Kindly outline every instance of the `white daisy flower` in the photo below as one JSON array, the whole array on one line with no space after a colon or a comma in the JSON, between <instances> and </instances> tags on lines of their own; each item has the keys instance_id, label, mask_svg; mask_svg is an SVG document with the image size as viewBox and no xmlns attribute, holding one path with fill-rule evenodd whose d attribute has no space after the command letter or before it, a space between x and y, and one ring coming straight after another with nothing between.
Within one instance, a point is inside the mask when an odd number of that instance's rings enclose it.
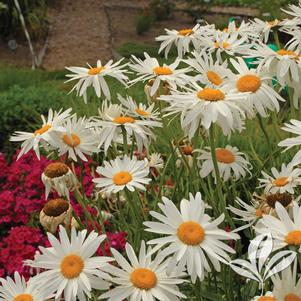
<instances>
[{"instance_id":1,"label":"white daisy flower","mask_svg":"<svg viewBox=\"0 0 301 301\"><path fill-rule=\"evenodd\" d=\"M160 153L151 153L153 154L149 155L148 162L148 166L151 168L162 169L164 166L164 161Z\"/></svg>"},{"instance_id":2,"label":"white daisy flower","mask_svg":"<svg viewBox=\"0 0 301 301\"><path fill-rule=\"evenodd\" d=\"M229 93L221 87L217 89L207 88L203 88L194 82L188 87L186 87L181 91L172 90L170 95L163 95L159 98L169 103L169 107L165 108L169 114L167 115L181 113L181 126L187 134L190 140L192 138L199 127L200 123L207 131L213 123L217 123L221 128L225 135L229 135L232 131L237 130L241 131L243 128L243 120L245 116L243 110L233 101L236 100L244 101L245 93Z\"/></svg>"},{"instance_id":3,"label":"white daisy flower","mask_svg":"<svg viewBox=\"0 0 301 301\"><path fill-rule=\"evenodd\" d=\"M32 149L34 150L38 158L40 159L40 150L41 144L44 145L49 142L49 133L54 132L65 132L65 127L64 129L63 124L70 116L71 108L68 109L62 112L62 108L59 112L49 109L47 120L42 114L41 117L43 123L41 127L33 132L27 132L17 131L10 137L10 141L20 142L23 141L21 148L22 148L18 155L17 159L19 159L22 155L27 153Z\"/></svg>"},{"instance_id":4,"label":"white daisy flower","mask_svg":"<svg viewBox=\"0 0 301 301\"><path fill-rule=\"evenodd\" d=\"M300 53L289 50L284 49L280 49L275 51L264 44L256 44L256 49L251 49L248 56L253 57L259 58L259 65L265 67L271 74L276 76L280 84L284 86L286 84L290 85L291 81L298 82L300 76L298 64L300 57Z\"/></svg>"},{"instance_id":5,"label":"white daisy flower","mask_svg":"<svg viewBox=\"0 0 301 301\"><path fill-rule=\"evenodd\" d=\"M69 191L74 189L78 183L77 179L69 167L65 164L61 162L54 162L47 165L41 176L42 181L45 186L45 198L47 199L52 188L61 196L66 196L69 200Z\"/></svg>"},{"instance_id":6,"label":"white daisy flower","mask_svg":"<svg viewBox=\"0 0 301 301\"><path fill-rule=\"evenodd\" d=\"M292 211L292 220L286 209L282 205L282 204L276 201L275 208L278 217L270 215L262 215L261 224L265 227L256 228L257 233L271 233L274 242L273 245L274 250L278 250L287 246L295 246L300 254L301 252L301 207L297 206L299 205L295 203L291 209Z\"/></svg>"},{"instance_id":7,"label":"white daisy flower","mask_svg":"<svg viewBox=\"0 0 301 301\"><path fill-rule=\"evenodd\" d=\"M202 46L208 51L215 54L217 58L220 62L223 62L222 53L226 53L229 56L234 56L237 54L242 54L248 52L251 46L247 42L247 36L240 37L237 32L230 34L226 32L222 32L217 30L213 38L206 38L202 39Z\"/></svg>"},{"instance_id":8,"label":"white daisy flower","mask_svg":"<svg viewBox=\"0 0 301 301\"><path fill-rule=\"evenodd\" d=\"M273 295L277 301L297 301L301 300L301 279L298 275L297 268L297 261L295 260L293 267L289 267L281 272L281 277L278 275L272 277L273 285Z\"/></svg>"},{"instance_id":9,"label":"white daisy flower","mask_svg":"<svg viewBox=\"0 0 301 301\"><path fill-rule=\"evenodd\" d=\"M209 261L211 262L215 270L220 271L221 267L220 262L227 264L230 259L229 253L235 253L235 251L228 245L221 240L234 240L239 239L239 235L219 229L217 226L222 223L224 219L224 214L214 220L205 213L205 204L202 199L201 195L199 192L194 196L190 193L189 200L183 199L180 204L181 212L177 209L173 202L165 197L161 198L163 202L158 205L163 214L152 211L149 213L160 222L145 222L144 225L148 227L146 231L165 235L166 236L149 241L148 244L155 244L157 249L161 249L167 244L169 245L162 251L162 255L166 256L173 255L170 264L172 266L179 262L180 267L185 265L194 284L198 276L203 281L205 271L211 272Z\"/></svg>"},{"instance_id":10,"label":"white daisy flower","mask_svg":"<svg viewBox=\"0 0 301 301\"><path fill-rule=\"evenodd\" d=\"M196 24L193 28L187 28L179 30L173 30L165 29L166 34L156 37L156 41L162 42L159 49L160 54L165 48L165 58L167 58L169 52L172 46L175 45L177 49L178 56L181 58L188 52L190 51L190 47L192 44L194 48L197 49L199 48L200 40L203 35L207 35L212 29L213 25L209 25L201 26L200 24Z\"/></svg>"},{"instance_id":11,"label":"white daisy flower","mask_svg":"<svg viewBox=\"0 0 301 301\"><path fill-rule=\"evenodd\" d=\"M252 200L250 205L240 199L241 198L236 197L235 202L243 209L239 209L235 207L230 205L230 206L226 208L228 209L234 214L238 216L239 216L239 218L235 218L233 219L238 220L244 222L245 224L232 231L234 232L238 232L251 227L257 222L261 219L264 213L258 206L258 204L256 201Z\"/></svg>"},{"instance_id":12,"label":"white daisy flower","mask_svg":"<svg viewBox=\"0 0 301 301\"><path fill-rule=\"evenodd\" d=\"M142 151L143 147L148 148L150 141L154 136L151 128L158 127L162 127L162 124L158 121L144 118L142 119L135 118L128 115L124 111L121 105L110 104L109 107L105 101L100 112L100 118L95 118L95 122L94 125L100 127L100 132L99 147L104 147L105 152L107 151L113 140L117 138L121 133L123 128L126 132L129 137L135 138L137 145L138 150Z\"/></svg>"},{"instance_id":13,"label":"white daisy flower","mask_svg":"<svg viewBox=\"0 0 301 301\"><path fill-rule=\"evenodd\" d=\"M227 61L222 62L222 63L218 61L214 62L212 55L205 52L197 53L199 52L192 52L193 58L189 58L183 61L192 67L197 73L194 80L199 81L203 84L208 87L217 87L224 83L225 79L227 79L230 75L232 73L230 69L227 69Z\"/></svg>"},{"instance_id":14,"label":"white daisy flower","mask_svg":"<svg viewBox=\"0 0 301 301\"><path fill-rule=\"evenodd\" d=\"M142 241L139 254L139 257L137 257L132 247L128 242L126 245L126 252L128 259L127 261L118 251L112 249L112 253L116 261L120 267L110 266L107 271L113 276L112 282L116 284L117 286L111 290L101 295L100 299L108 298L109 301L121 301L126 299L136 301L156 300L165 301L178 301L186 296L180 292L177 285L186 281L181 279L185 274L175 269L171 274L167 274L166 270L168 261L164 261L164 257L159 254L152 261L151 254L151 247L147 252L144 241Z\"/></svg>"},{"instance_id":15,"label":"white daisy flower","mask_svg":"<svg viewBox=\"0 0 301 301\"><path fill-rule=\"evenodd\" d=\"M176 69L180 63L180 59L178 57L175 62L169 65L165 64L161 66L156 58L152 58L146 53L144 53L145 57L145 60L142 60L132 55L132 62L133 63L129 64L130 68L136 72L138 76L137 78L130 81L130 83L134 84L141 81L148 81L152 79L154 80L151 87L150 92L150 96L155 95L160 86L160 82L165 82L172 88L176 88L177 85L185 85L189 81L190 77L185 74L190 71L190 68Z\"/></svg>"},{"instance_id":16,"label":"white daisy flower","mask_svg":"<svg viewBox=\"0 0 301 301\"><path fill-rule=\"evenodd\" d=\"M299 52L301 51L301 32L299 28L291 27L287 27L289 28L283 28L282 31L289 35L293 36L292 37L287 43L285 46L286 49Z\"/></svg>"},{"instance_id":17,"label":"white daisy flower","mask_svg":"<svg viewBox=\"0 0 301 301\"><path fill-rule=\"evenodd\" d=\"M285 123L283 128L281 129L283 130L296 135L298 136L291 138L287 138L282 141L277 146L286 147L285 151L295 146L297 146L301 144L301 121L300 121L293 119L289 121L291 122L289 123ZM299 150L296 154L293 159L293 164L296 165L300 163L301 163L301 150Z\"/></svg>"},{"instance_id":18,"label":"white daisy flower","mask_svg":"<svg viewBox=\"0 0 301 301\"><path fill-rule=\"evenodd\" d=\"M0 301L43 301L52 297L51 294L46 295L44 289L38 290L37 288L32 282L30 278L27 284L23 276L21 277L18 272L14 272L14 280L10 277L5 278L0 278Z\"/></svg>"},{"instance_id":19,"label":"white daisy flower","mask_svg":"<svg viewBox=\"0 0 301 301\"><path fill-rule=\"evenodd\" d=\"M159 120L159 111L154 109L155 105L155 103L153 103L149 106L144 105L146 104L140 103L136 103L131 96L126 96L126 98L122 97L119 93L117 96L120 103L124 106L127 111L127 114L136 118L147 119Z\"/></svg>"},{"instance_id":20,"label":"white daisy flower","mask_svg":"<svg viewBox=\"0 0 301 301\"><path fill-rule=\"evenodd\" d=\"M224 148L216 148L215 152L218 166L220 175L223 180L226 181L230 179L237 180L246 176L247 172L251 174L250 169L251 171L252 167L245 154L239 151L237 147L233 147L228 145ZM200 175L203 178L207 177L211 173L215 178L215 172L212 158L210 149L211 148L207 147L203 150L199 150L201 155L198 158L201 164Z\"/></svg>"},{"instance_id":21,"label":"white daisy flower","mask_svg":"<svg viewBox=\"0 0 301 301\"><path fill-rule=\"evenodd\" d=\"M298 6L293 4L289 4L288 6L289 10L281 9L284 12L289 15L293 17L294 18L289 21L295 25L300 25L301 23L301 1L299 1L299 5Z\"/></svg>"},{"instance_id":22,"label":"white daisy flower","mask_svg":"<svg viewBox=\"0 0 301 301\"><path fill-rule=\"evenodd\" d=\"M261 39L264 43L267 43L269 39L270 34L273 29L274 28L279 26L283 24L278 20L276 19L272 21L264 21L258 18L254 18L254 20L250 22L252 22L253 31L254 31L260 35Z\"/></svg>"},{"instance_id":23,"label":"white daisy flower","mask_svg":"<svg viewBox=\"0 0 301 301\"><path fill-rule=\"evenodd\" d=\"M31 267L43 269L44 271L32 278L33 283L39 287L47 294L51 294L55 293L55 299L59 300L63 293L65 301L74 301L78 298L80 301L84 301L88 298L91 298L91 292L92 288L97 289L108 289L110 285L102 279L111 279L108 275L102 271L113 259L109 257L92 257L105 238L105 234L100 236L93 231L87 236L87 229L76 233L75 227L71 229L71 239L69 240L66 230L60 225L59 240L53 235L49 233L47 234L51 247L48 248L40 247L41 253L36 254L34 260L28 263Z\"/></svg>"},{"instance_id":24,"label":"white daisy flower","mask_svg":"<svg viewBox=\"0 0 301 301\"><path fill-rule=\"evenodd\" d=\"M85 103L87 103L87 88L92 85L98 98L101 97L102 92L106 98L110 100L110 96L111 97L109 88L105 80L105 77L112 77L116 79L121 83L126 86L126 82L128 78L125 74L127 71L123 68L128 64L121 64L122 59L114 63L112 59L103 66L100 60L97 61L96 67L92 67L88 64L89 68L81 67L66 67L67 70L73 72L72 74L68 74L65 76L71 78L65 82L69 82L75 80L79 80L77 84L73 87L70 93L74 90L77 90L77 95L85 97L84 98Z\"/></svg>"},{"instance_id":25,"label":"white daisy flower","mask_svg":"<svg viewBox=\"0 0 301 301\"><path fill-rule=\"evenodd\" d=\"M85 155L91 155L99 152L98 146L99 140L98 135L94 133L91 129L87 128L87 122L85 118L79 118L75 115L70 119L66 121L65 126L65 131L63 134L59 133L51 133L49 143L54 147L58 149L60 157L68 152L68 157L77 162L77 157L84 161L88 161Z\"/></svg>"},{"instance_id":26,"label":"white daisy flower","mask_svg":"<svg viewBox=\"0 0 301 301\"><path fill-rule=\"evenodd\" d=\"M93 182L96 183L96 187L101 188L101 192L112 192L116 193L126 188L131 191L135 191L135 188L145 190L144 184L145 186L152 180L147 177L149 173L148 160L139 160L135 157L131 158L127 156L123 157L119 157L114 160L109 161L104 161L104 167L97 167L96 171L101 177L93 179Z\"/></svg>"},{"instance_id":27,"label":"white daisy flower","mask_svg":"<svg viewBox=\"0 0 301 301\"><path fill-rule=\"evenodd\" d=\"M254 33L254 29L252 23L248 22L246 22L243 20L237 28L237 26L235 21L230 21L228 25L228 27L224 28L223 31L229 34L238 33L239 36L248 38L248 40L257 39L259 36L259 34L255 32Z\"/></svg>"},{"instance_id":28,"label":"white daisy flower","mask_svg":"<svg viewBox=\"0 0 301 301\"><path fill-rule=\"evenodd\" d=\"M246 99L247 104L243 103L241 107L247 111L251 117L253 115L253 109L261 115L261 116L266 117L266 109L273 111L279 111L279 101L286 101L269 85L271 81L272 77L267 75L259 65L256 69L249 69L245 61L241 58L236 58L238 60L230 59L233 67L237 70L238 74L233 74L229 76L230 78L225 85L225 89L229 89L231 92L236 93L234 92L240 93L247 92Z\"/></svg>"},{"instance_id":29,"label":"white daisy flower","mask_svg":"<svg viewBox=\"0 0 301 301\"><path fill-rule=\"evenodd\" d=\"M294 167L294 164L290 163L287 165L283 163L281 166L281 170L279 172L274 166L271 170L272 176L262 171L263 178L259 179L260 184L257 188L264 188L264 193L278 193L276 192L282 193L287 192L294 195L294 190L297 186L301 185L301 169Z\"/></svg>"}]
</instances>

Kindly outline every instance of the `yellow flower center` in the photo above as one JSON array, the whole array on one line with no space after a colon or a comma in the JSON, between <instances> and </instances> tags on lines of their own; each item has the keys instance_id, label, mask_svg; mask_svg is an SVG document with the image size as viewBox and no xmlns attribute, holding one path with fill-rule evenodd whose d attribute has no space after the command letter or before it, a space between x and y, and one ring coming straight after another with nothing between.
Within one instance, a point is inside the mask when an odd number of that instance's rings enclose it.
<instances>
[{"instance_id":1,"label":"yellow flower center","mask_svg":"<svg viewBox=\"0 0 301 301\"><path fill-rule=\"evenodd\" d=\"M217 161L223 163L230 164L234 162L235 162L235 157L233 153L227 149L223 148L218 148L220 149L216 149L215 154L216 152L216 157Z\"/></svg>"},{"instance_id":2,"label":"yellow flower center","mask_svg":"<svg viewBox=\"0 0 301 301\"><path fill-rule=\"evenodd\" d=\"M256 92L261 86L261 78L255 75L245 75L241 77L240 77L237 82L236 84L237 88L240 92Z\"/></svg>"},{"instance_id":3,"label":"yellow flower center","mask_svg":"<svg viewBox=\"0 0 301 301\"><path fill-rule=\"evenodd\" d=\"M33 299L32 295L24 293L25 294L20 294L16 296L13 300L14 301L33 301Z\"/></svg>"},{"instance_id":4,"label":"yellow flower center","mask_svg":"<svg viewBox=\"0 0 301 301\"><path fill-rule=\"evenodd\" d=\"M281 55L282 56L288 55L297 57L299 56L296 52L288 50L283 49L279 49L277 52L277 54Z\"/></svg>"},{"instance_id":5,"label":"yellow flower center","mask_svg":"<svg viewBox=\"0 0 301 301\"><path fill-rule=\"evenodd\" d=\"M173 74L172 70L170 68L166 67L162 67L158 66L158 67L153 68L153 72L157 75L169 75Z\"/></svg>"},{"instance_id":6,"label":"yellow flower center","mask_svg":"<svg viewBox=\"0 0 301 301\"><path fill-rule=\"evenodd\" d=\"M225 41L225 43L224 41L220 47L220 44L217 42L215 42L214 45L215 48L221 48L226 49L231 45L229 43Z\"/></svg>"},{"instance_id":7,"label":"yellow flower center","mask_svg":"<svg viewBox=\"0 0 301 301\"><path fill-rule=\"evenodd\" d=\"M277 19L275 19L275 20L267 22L270 27L273 27L278 25L279 24L279 20Z\"/></svg>"},{"instance_id":8,"label":"yellow flower center","mask_svg":"<svg viewBox=\"0 0 301 301\"><path fill-rule=\"evenodd\" d=\"M128 172L122 171L118 173L117 173L113 176L113 180L114 184L119 185L124 185L131 181L132 179L132 175Z\"/></svg>"},{"instance_id":9,"label":"yellow flower center","mask_svg":"<svg viewBox=\"0 0 301 301\"><path fill-rule=\"evenodd\" d=\"M255 215L258 217L262 217L263 215L263 211L260 209L256 209Z\"/></svg>"},{"instance_id":10,"label":"yellow flower center","mask_svg":"<svg viewBox=\"0 0 301 301\"><path fill-rule=\"evenodd\" d=\"M289 245L293 245L300 246L301 244L301 230L294 230L292 231L291 231L286 235L285 240Z\"/></svg>"},{"instance_id":11,"label":"yellow flower center","mask_svg":"<svg viewBox=\"0 0 301 301\"><path fill-rule=\"evenodd\" d=\"M218 86L219 85L224 81L222 79L216 72L212 71L208 71L207 73L207 77L209 81L213 84Z\"/></svg>"},{"instance_id":12,"label":"yellow flower center","mask_svg":"<svg viewBox=\"0 0 301 301\"><path fill-rule=\"evenodd\" d=\"M69 204L66 200L59 198L55 199L53 199L48 201L44 206L43 208L43 212L48 216L55 217L59 216L65 212L68 211L70 205Z\"/></svg>"},{"instance_id":13,"label":"yellow flower center","mask_svg":"<svg viewBox=\"0 0 301 301\"><path fill-rule=\"evenodd\" d=\"M34 135L41 135L49 130L52 126L48 124L45 125L39 129L34 132Z\"/></svg>"},{"instance_id":14,"label":"yellow flower center","mask_svg":"<svg viewBox=\"0 0 301 301\"><path fill-rule=\"evenodd\" d=\"M56 162L48 164L44 171L44 173L47 177L52 178L54 178L62 176L68 173L69 169L67 165L63 163L59 162Z\"/></svg>"},{"instance_id":15,"label":"yellow flower center","mask_svg":"<svg viewBox=\"0 0 301 301\"><path fill-rule=\"evenodd\" d=\"M193 30L191 29L183 29L178 31L178 35L184 36L188 36L192 34L193 32Z\"/></svg>"},{"instance_id":16,"label":"yellow flower center","mask_svg":"<svg viewBox=\"0 0 301 301\"><path fill-rule=\"evenodd\" d=\"M157 283L157 277L155 273L149 269L145 268L137 268L132 272L130 276L130 280L135 287L140 289L147 290L151 289L155 287Z\"/></svg>"},{"instance_id":17,"label":"yellow flower center","mask_svg":"<svg viewBox=\"0 0 301 301\"><path fill-rule=\"evenodd\" d=\"M65 134L63 137L63 142L69 146L71 147L75 147L79 145L81 141L79 136L75 134L67 135Z\"/></svg>"},{"instance_id":18,"label":"yellow flower center","mask_svg":"<svg viewBox=\"0 0 301 301\"><path fill-rule=\"evenodd\" d=\"M301 297L298 296L292 293L287 295L286 295L284 299L284 301L301 301Z\"/></svg>"},{"instance_id":19,"label":"yellow flower center","mask_svg":"<svg viewBox=\"0 0 301 301\"><path fill-rule=\"evenodd\" d=\"M225 98L225 94L220 90L218 89L204 88L204 89L198 92L197 94L198 98L203 99L201 100L212 101L219 101L224 99Z\"/></svg>"},{"instance_id":20,"label":"yellow flower center","mask_svg":"<svg viewBox=\"0 0 301 301\"><path fill-rule=\"evenodd\" d=\"M96 75L103 71L104 69L105 71L105 67L101 66L101 67L90 68L88 71L88 74L91 75Z\"/></svg>"},{"instance_id":21,"label":"yellow flower center","mask_svg":"<svg viewBox=\"0 0 301 301\"><path fill-rule=\"evenodd\" d=\"M257 300L260 301L275 301L277 300L273 297L269 296L262 296Z\"/></svg>"},{"instance_id":22,"label":"yellow flower center","mask_svg":"<svg viewBox=\"0 0 301 301\"><path fill-rule=\"evenodd\" d=\"M289 183L288 177L280 177L278 178L273 180L272 183L274 185L278 187L282 187Z\"/></svg>"},{"instance_id":23,"label":"yellow flower center","mask_svg":"<svg viewBox=\"0 0 301 301\"><path fill-rule=\"evenodd\" d=\"M61 272L64 277L68 279L72 279L78 277L81 273L84 268L84 263L81 257L75 254L71 254L66 256L62 259L60 266Z\"/></svg>"},{"instance_id":24,"label":"yellow flower center","mask_svg":"<svg viewBox=\"0 0 301 301\"><path fill-rule=\"evenodd\" d=\"M135 119L131 117L125 116L120 116L113 119L114 124L115 123L120 124L131 123L135 123Z\"/></svg>"},{"instance_id":25,"label":"yellow flower center","mask_svg":"<svg viewBox=\"0 0 301 301\"><path fill-rule=\"evenodd\" d=\"M135 111L136 113L142 116L146 116L151 115L149 113L139 108L136 108Z\"/></svg>"},{"instance_id":26,"label":"yellow flower center","mask_svg":"<svg viewBox=\"0 0 301 301\"><path fill-rule=\"evenodd\" d=\"M177 235L178 237L184 244L194 246L200 244L205 238L205 232L203 228L197 223L193 221L189 221L181 224L177 230Z\"/></svg>"}]
</instances>

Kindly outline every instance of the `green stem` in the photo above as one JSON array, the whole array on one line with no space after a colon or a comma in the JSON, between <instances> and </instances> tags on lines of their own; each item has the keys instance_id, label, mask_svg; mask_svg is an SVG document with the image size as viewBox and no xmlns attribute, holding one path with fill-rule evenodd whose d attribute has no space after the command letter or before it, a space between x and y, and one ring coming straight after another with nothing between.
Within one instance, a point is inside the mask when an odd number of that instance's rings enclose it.
<instances>
[{"instance_id":1,"label":"green stem","mask_svg":"<svg viewBox=\"0 0 301 301\"><path fill-rule=\"evenodd\" d=\"M278 31L274 29L273 31L274 39L278 49L281 49L281 46L278 34Z\"/></svg>"},{"instance_id":2,"label":"green stem","mask_svg":"<svg viewBox=\"0 0 301 301\"><path fill-rule=\"evenodd\" d=\"M122 125L121 129L122 127L123 144L124 150L124 152L127 156L128 152L128 148L127 135L127 134L126 130Z\"/></svg>"},{"instance_id":3,"label":"green stem","mask_svg":"<svg viewBox=\"0 0 301 301\"><path fill-rule=\"evenodd\" d=\"M290 112L291 118L295 118L296 115L295 112L296 114L295 110L293 97L294 91L294 89L290 87L288 87L288 93L290 105Z\"/></svg>"},{"instance_id":4,"label":"green stem","mask_svg":"<svg viewBox=\"0 0 301 301\"><path fill-rule=\"evenodd\" d=\"M269 137L265 129L262 118L258 113L257 116L259 123L261 129L266 139L268 145L271 150L271 145Z\"/></svg>"}]
</instances>

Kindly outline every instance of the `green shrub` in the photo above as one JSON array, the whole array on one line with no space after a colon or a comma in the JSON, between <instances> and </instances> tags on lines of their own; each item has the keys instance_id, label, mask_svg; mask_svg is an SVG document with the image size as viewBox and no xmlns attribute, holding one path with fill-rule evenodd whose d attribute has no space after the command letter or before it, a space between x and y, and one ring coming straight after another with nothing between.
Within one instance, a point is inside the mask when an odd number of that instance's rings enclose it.
<instances>
[{"instance_id":1,"label":"green shrub","mask_svg":"<svg viewBox=\"0 0 301 301\"><path fill-rule=\"evenodd\" d=\"M138 35L140 35L146 32L151 28L153 21L153 16L149 15L142 15L137 18L136 31Z\"/></svg>"},{"instance_id":2,"label":"green shrub","mask_svg":"<svg viewBox=\"0 0 301 301\"><path fill-rule=\"evenodd\" d=\"M30 131L36 128L36 125L40 123L40 114L47 114L50 107L57 110L61 108L68 108L72 106L72 98L67 95L65 91L56 90L51 87L41 85L25 88L15 85L5 92L0 94L0 150L10 154L17 146L10 142L9 143L9 138L12 133L17 130L22 131Z\"/></svg>"}]
</instances>

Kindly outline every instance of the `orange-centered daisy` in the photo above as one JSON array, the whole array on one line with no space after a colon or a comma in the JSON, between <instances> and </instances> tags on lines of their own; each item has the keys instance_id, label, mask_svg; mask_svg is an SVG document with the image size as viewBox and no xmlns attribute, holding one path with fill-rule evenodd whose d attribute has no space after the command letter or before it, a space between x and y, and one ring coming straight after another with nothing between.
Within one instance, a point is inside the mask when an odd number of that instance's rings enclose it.
<instances>
[{"instance_id":1,"label":"orange-centered daisy","mask_svg":"<svg viewBox=\"0 0 301 301\"><path fill-rule=\"evenodd\" d=\"M204 89L198 92L197 94L198 98L203 99L201 100L212 101L217 101L224 100L225 96L225 95L222 91L218 89L204 88Z\"/></svg>"},{"instance_id":2,"label":"orange-centered daisy","mask_svg":"<svg viewBox=\"0 0 301 301\"><path fill-rule=\"evenodd\" d=\"M75 147L79 145L81 141L79 136L75 134L67 135L65 134L63 137L63 142L67 145L71 147Z\"/></svg>"},{"instance_id":3,"label":"orange-centered daisy","mask_svg":"<svg viewBox=\"0 0 301 301\"><path fill-rule=\"evenodd\" d=\"M13 300L14 301L33 301L33 299L32 295L24 293L25 294L20 294L16 296Z\"/></svg>"},{"instance_id":4,"label":"orange-centered daisy","mask_svg":"<svg viewBox=\"0 0 301 301\"><path fill-rule=\"evenodd\" d=\"M183 29L178 31L178 35L184 36L188 36L192 34L193 32L193 30L191 29Z\"/></svg>"},{"instance_id":5,"label":"orange-centered daisy","mask_svg":"<svg viewBox=\"0 0 301 301\"><path fill-rule=\"evenodd\" d=\"M153 70L153 72L157 75L169 75L173 74L173 72L169 67L165 67L157 66L159 67L155 67Z\"/></svg>"},{"instance_id":6,"label":"orange-centered daisy","mask_svg":"<svg viewBox=\"0 0 301 301\"><path fill-rule=\"evenodd\" d=\"M69 279L77 278L81 273L84 268L84 263L81 257L75 254L71 254L64 257L61 262L60 267L62 275L66 278Z\"/></svg>"},{"instance_id":7,"label":"orange-centered daisy","mask_svg":"<svg viewBox=\"0 0 301 301\"><path fill-rule=\"evenodd\" d=\"M142 116L146 116L151 115L149 113L139 108L136 108L135 111L136 113Z\"/></svg>"},{"instance_id":8,"label":"orange-centered daisy","mask_svg":"<svg viewBox=\"0 0 301 301\"><path fill-rule=\"evenodd\" d=\"M235 162L235 157L232 152L227 149L223 148L218 148L220 149L216 149L215 154L216 152L216 158L218 162L229 164Z\"/></svg>"},{"instance_id":9,"label":"orange-centered daisy","mask_svg":"<svg viewBox=\"0 0 301 301\"><path fill-rule=\"evenodd\" d=\"M286 295L284 299L284 301L301 301L301 298L298 296L292 293L287 295Z\"/></svg>"},{"instance_id":10,"label":"orange-centered daisy","mask_svg":"<svg viewBox=\"0 0 301 301\"><path fill-rule=\"evenodd\" d=\"M149 269L145 268L137 268L131 273L130 278L130 279L133 285L137 288L145 290L149 290L156 286L157 282L157 277L155 273Z\"/></svg>"},{"instance_id":11,"label":"orange-centered daisy","mask_svg":"<svg viewBox=\"0 0 301 301\"><path fill-rule=\"evenodd\" d=\"M192 245L192 246L200 244L204 239L205 237L205 232L203 228L197 223L193 221L189 221L181 224L177 230L177 235L181 241L187 245Z\"/></svg>"},{"instance_id":12,"label":"orange-centered daisy","mask_svg":"<svg viewBox=\"0 0 301 301\"><path fill-rule=\"evenodd\" d=\"M37 129L34 133L34 135L39 135L37 134L41 135L48 131L52 126L48 124L45 125L39 129Z\"/></svg>"},{"instance_id":13,"label":"orange-centered daisy","mask_svg":"<svg viewBox=\"0 0 301 301\"><path fill-rule=\"evenodd\" d=\"M285 240L289 245L292 245L301 246L301 230L295 230L291 231L286 235Z\"/></svg>"},{"instance_id":14,"label":"orange-centered daisy","mask_svg":"<svg viewBox=\"0 0 301 301\"><path fill-rule=\"evenodd\" d=\"M101 66L101 67L90 68L88 71L88 74L91 75L96 75L103 71L104 69L105 71L105 67Z\"/></svg>"},{"instance_id":15,"label":"orange-centered daisy","mask_svg":"<svg viewBox=\"0 0 301 301\"><path fill-rule=\"evenodd\" d=\"M236 84L237 88L240 92L256 92L261 86L261 78L256 75L245 75L241 77L238 80Z\"/></svg>"},{"instance_id":16,"label":"orange-centered daisy","mask_svg":"<svg viewBox=\"0 0 301 301\"><path fill-rule=\"evenodd\" d=\"M132 176L129 172L123 171L116 173L113 177L113 182L117 185L125 185L132 180Z\"/></svg>"},{"instance_id":17,"label":"orange-centered daisy","mask_svg":"<svg viewBox=\"0 0 301 301\"><path fill-rule=\"evenodd\" d=\"M221 48L226 49L231 45L227 42L223 42L221 46L220 45L218 42L215 42L214 45L215 48Z\"/></svg>"},{"instance_id":18,"label":"orange-centered daisy","mask_svg":"<svg viewBox=\"0 0 301 301\"><path fill-rule=\"evenodd\" d=\"M207 73L207 77L209 81L213 84L218 86L219 85L224 81L222 79L216 72L212 71L208 71Z\"/></svg>"},{"instance_id":19,"label":"orange-centered daisy","mask_svg":"<svg viewBox=\"0 0 301 301\"><path fill-rule=\"evenodd\" d=\"M135 123L135 119L131 117L127 116L118 116L120 117L115 117L113 120L114 123L120 124L131 123Z\"/></svg>"},{"instance_id":20,"label":"orange-centered daisy","mask_svg":"<svg viewBox=\"0 0 301 301\"><path fill-rule=\"evenodd\" d=\"M278 187L282 187L286 185L286 183L287 185L289 181L288 177L280 177L278 178L273 180L272 183L274 185Z\"/></svg>"}]
</instances>

